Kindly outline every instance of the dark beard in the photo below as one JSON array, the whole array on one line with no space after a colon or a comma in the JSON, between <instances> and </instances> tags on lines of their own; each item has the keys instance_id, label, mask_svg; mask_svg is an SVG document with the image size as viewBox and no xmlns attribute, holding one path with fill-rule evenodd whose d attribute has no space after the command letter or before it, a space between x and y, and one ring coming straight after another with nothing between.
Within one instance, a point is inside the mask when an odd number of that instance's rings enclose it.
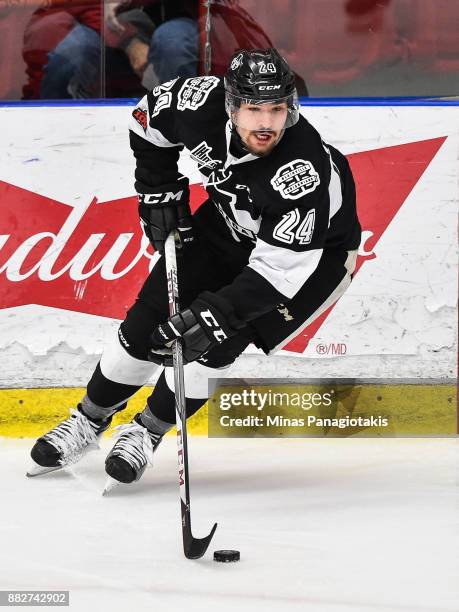
<instances>
[{"instance_id":1,"label":"dark beard","mask_svg":"<svg viewBox=\"0 0 459 612\"><path fill-rule=\"evenodd\" d=\"M240 158L248 154L251 154L260 157L264 157L270 154L281 138L283 133L282 131L279 137L267 151L260 152L251 150L248 145L244 142L239 134L235 125L233 124L231 127L230 153L236 157Z\"/></svg>"}]
</instances>

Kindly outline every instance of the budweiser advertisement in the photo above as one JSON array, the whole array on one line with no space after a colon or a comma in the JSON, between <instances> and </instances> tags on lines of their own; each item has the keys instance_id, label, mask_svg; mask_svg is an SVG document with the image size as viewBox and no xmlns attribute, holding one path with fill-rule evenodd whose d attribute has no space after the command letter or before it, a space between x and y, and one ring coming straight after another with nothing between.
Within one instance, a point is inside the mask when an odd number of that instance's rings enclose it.
<instances>
[{"instance_id":1,"label":"budweiser advertisement","mask_svg":"<svg viewBox=\"0 0 459 612\"><path fill-rule=\"evenodd\" d=\"M153 253L139 226L133 181L133 163L127 139L127 121L133 107L0 108L2 163L0 167L0 345L9 365L0 382L4 386L23 375L24 351L30 359L53 355L62 364L73 363L75 353L96 358L124 315L152 266ZM458 107L303 107L302 113L320 130L325 140L346 153L356 178L359 215L364 230L354 282L343 298L306 329L275 357L277 372L287 374L300 357L309 359L310 371L317 375L332 373L352 377L371 374L378 378L455 376L457 361L457 213ZM191 177L193 211L199 207L206 195L193 162L185 153L180 160L181 170ZM257 368L259 351L249 347L245 365ZM74 371L69 371L67 385L81 382ZM40 380L39 369L33 375Z\"/></svg>"}]
</instances>

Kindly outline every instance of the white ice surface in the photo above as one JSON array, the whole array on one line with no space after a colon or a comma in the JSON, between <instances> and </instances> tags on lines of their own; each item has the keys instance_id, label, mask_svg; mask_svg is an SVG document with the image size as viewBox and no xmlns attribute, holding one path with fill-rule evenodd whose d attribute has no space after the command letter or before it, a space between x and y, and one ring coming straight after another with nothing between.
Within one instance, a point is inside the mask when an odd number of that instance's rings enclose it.
<instances>
[{"instance_id":1,"label":"white ice surface","mask_svg":"<svg viewBox=\"0 0 459 612\"><path fill-rule=\"evenodd\" d=\"M193 531L198 538L206 535L214 521L220 523L209 552L200 561L189 561L182 556L176 469L175 439L168 437L156 455L156 465L135 485L121 487L104 499L100 494L105 481L103 461L111 440L104 441L102 451L90 454L70 472L55 473L33 479L25 478L31 440L0 440L0 456L2 491L0 509L0 589L70 589L70 610L81 612L247 611L388 612L438 612L459 610L459 508L458 471L459 439L399 439L219 440L195 438L190 439ZM240 564L217 564L211 558L212 550L231 547L241 550Z\"/></svg>"}]
</instances>

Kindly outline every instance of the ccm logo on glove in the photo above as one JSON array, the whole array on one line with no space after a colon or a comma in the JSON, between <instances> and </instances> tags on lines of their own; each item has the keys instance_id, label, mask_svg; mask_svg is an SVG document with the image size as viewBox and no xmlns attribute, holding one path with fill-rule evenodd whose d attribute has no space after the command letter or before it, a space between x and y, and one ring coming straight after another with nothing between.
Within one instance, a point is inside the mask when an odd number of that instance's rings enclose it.
<instances>
[{"instance_id":1,"label":"ccm logo on glove","mask_svg":"<svg viewBox=\"0 0 459 612\"><path fill-rule=\"evenodd\" d=\"M139 203L144 204L164 204L174 200L180 201L183 194L183 190L176 193L172 192L159 193L151 194L139 194Z\"/></svg>"},{"instance_id":2,"label":"ccm logo on glove","mask_svg":"<svg viewBox=\"0 0 459 612\"><path fill-rule=\"evenodd\" d=\"M183 362L188 363L201 358L206 352L237 333L237 330L245 325L244 321L239 320L235 314L232 306L223 298L210 292L206 291L193 301L189 308L172 316L166 321L154 329L147 342L148 360L167 366L172 365L172 345L175 340L180 339L182 346Z\"/></svg>"},{"instance_id":3,"label":"ccm logo on glove","mask_svg":"<svg viewBox=\"0 0 459 612\"><path fill-rule=\"evenodd\" d=\"M139 214L144 232L152 244L155 251L163 252L166 239L170 232L178 230L179 242L179 253L181 247L193 241L192 217L189 202L189 191L188 187L180 189L178 185L161 186L164 190L156 193L138 194L139 204Z\"/></svg>"},{"instance_id":4,"label":"ccm logo on glove","mask_svg":"<svg viewBox=\"0 0 459 612\"><path fill-rule=\"evenodd\" d=\"M217 321L210 310L200 311L200 316L206 324L210 327L214 327L217 329L212 330L215 338L219 343L228 338L223 330L219 326Z\"/></svg>"}]
</instances>

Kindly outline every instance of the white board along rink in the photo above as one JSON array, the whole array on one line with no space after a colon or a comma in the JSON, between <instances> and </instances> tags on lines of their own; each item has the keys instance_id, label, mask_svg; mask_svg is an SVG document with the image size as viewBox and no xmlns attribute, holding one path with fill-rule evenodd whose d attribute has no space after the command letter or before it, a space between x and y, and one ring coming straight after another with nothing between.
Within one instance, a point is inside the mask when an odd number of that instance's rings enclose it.
<instances>
[{"instance_id":1,"label":"white board along rink","mask_svg":"<svg viewBox=\"0 0 459 612\"><path fill-rule=\"evenodd\" d=\"M283 351L268 359L251 347L230 371L230 376L302 377L453 378L457 369L457 180L458 156L457 107L303 107L303 112L329 142L353 157L357 168L370 155L385 155L389 147L406 147L406 165L425 141L446 138L411 187L406 199L395 204L396 212L374 246L370 247L375 228L363 225L364 241L359 252L364 260L349 290L301 351ZM0 127L2 131L0 181L4 192L19 199L26 210L33 193L37 227L19 239L17 248L47 229L42 221L55 211L64 218L71 213L78 216L81 209L94 211L94 219L99 219L104 203L133 198L133 163L126 132L127 117L133 107L74 107L70 108L0 108ZM9 387L85 385L102 351L105 340L114 333L121 317L105 316L92 312L88 288L98 273L85 280L75 280L73 287L79 310L61 304L63 295L52 285L65 280L66 272L54 280L39 279L40 268L24 280L15 279L16 269L10 253L8 258L2 257L15 231L11 205L0 233L0 345L5 365L0 375L0 386ZM73 236L84 227L91 239L102 234L107 238L106 229L80 214ZM183 156L180 167L196 183L200 179L189 157ZM359 208L371 216L379 202L359 201ZM406 180L403 163L394 166L393 182ZM135 240L126 228L120 227L117 239ZM365 182L380 180L377 169ZM57 295L56 303L46 303L47 295ZM138 247L139 261L144 257Z\"/></svg>"}]
</instances>

